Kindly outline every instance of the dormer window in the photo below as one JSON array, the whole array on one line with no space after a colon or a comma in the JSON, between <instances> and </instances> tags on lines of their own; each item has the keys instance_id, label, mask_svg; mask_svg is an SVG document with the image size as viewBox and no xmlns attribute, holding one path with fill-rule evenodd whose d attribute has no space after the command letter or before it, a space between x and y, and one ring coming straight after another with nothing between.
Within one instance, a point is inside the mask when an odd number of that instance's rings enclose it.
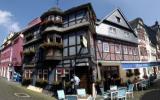
<instances>
[{"instance_id":1,"label":"dormer window","mask_svg":"<svg viewBox=\"0 0 160 100\"><path fill-rule=\"evenodd\" d=\"M116 28L112 27L109 27L109 32L112 33L116 33Z\"/></svg>"},{"instance_id":2,"label":"dormer window","mask_svg":"<svg viewBox=\"0 0 160 100\"><path fill-rule=\"evenodd\" d=\"M121 20L121 18L117 16L116 16L116 19L119 24Z\"/></svg>"}]
</instances>

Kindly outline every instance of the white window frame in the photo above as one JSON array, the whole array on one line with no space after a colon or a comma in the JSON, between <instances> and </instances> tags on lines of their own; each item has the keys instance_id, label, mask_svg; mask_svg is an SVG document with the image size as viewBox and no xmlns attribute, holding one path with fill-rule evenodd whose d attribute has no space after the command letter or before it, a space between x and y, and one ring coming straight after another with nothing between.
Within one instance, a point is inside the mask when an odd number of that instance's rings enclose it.
<instances>
[{"instance_id":1,"label":"white window frame","mask_svg":"<svg viewBox=\"0 0 160 100\"><path fill-rule=\"evenodd\" d=\"M103 52L109 52L109 46L108 42L103 42Z\"/></svg>"},{"instance_id":2,"label":"white window frame","mask_svg":"<svg viewBox=\"0 0 160 100\"><path fill-rule=\"evenodd\" d=\"M127 53L132 55L133 53L133 51L131 47L129 47L129 52Z\"/></svg>"},{"instance_id":3,"label":"white window frame","mask_svg":"<svg viewBox=\"0 0 160 100\"><path fill-rule=\"evenodd\" d=\"M109 26L109 32L112 33L116 33L116 28L111 26L110 28Z\"/></svg>"},{"instance_id":4,"label":"white window frame","mask_svg":"<svg viewBox=\"0 0 160 100\"><path fill-rule=\"evenodd\" d=\"M123 47L124 54L128 54L128 48L127 47Z\"/></svg>"},{"instance_id":5,"label":"white window frame","mask_svg":"<svg viewBox=\"0 0 160 100\"><path fill-rule=\"evenodd\" d=\"M119 44L117 45L115 45L115 52L117 53L121 53L121 45ZM117 47L118 47L118 48L117 49Z\"/></svg>"},{"instance_id":6,"label":"white window frame","mask_svg":"<svg viewBox=\"0 0 160 100\"><path fill-rule=\"evenodd\" d=\"M49 70L45 69L43 71L43 80L48 80L46 79L45 78L44 76L47 75L48 78L48 71Z\"/></svg>"},{"instance_id":7,"label":"white window frame","mask_svg":"<svg viewBox=\"0 0 160 100\"><path fill-rule=\"evenodd\" d=\"M41 73L42 77L43 80L43 76L42 69L39 69L38 72L38 79L41 79L39 76Z\"/></svg>"}]
</instances>

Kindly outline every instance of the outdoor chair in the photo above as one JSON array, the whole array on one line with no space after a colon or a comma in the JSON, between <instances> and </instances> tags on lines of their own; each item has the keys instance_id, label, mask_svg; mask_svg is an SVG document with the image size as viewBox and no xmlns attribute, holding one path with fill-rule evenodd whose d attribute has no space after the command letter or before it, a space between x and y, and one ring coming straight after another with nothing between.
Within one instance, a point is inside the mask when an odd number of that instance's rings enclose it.
<instances>
[{"instance_id":1,"label":"outdoor chair","mask_svg":"<svg viewBox=\"0 0 160 100\"><path fill-rule=\"evenodd\" d=\"M142 91L147 88L148 83L147 82L146 80L143 80L140 84L139 86L141 87Z\"/></svg>"},{"instance_id":2,"label":"outdoor chair","mask_svg":"<svg viewBox=\"0 0 160 100\"><path fill-rule=\"evenodd\" d=\"M110 90L117 90L117 86L115 85L111 85L110 88Z\"/></svg>"},{"instance_id":3,"label":"outdoor chair","mask_svg":"<svg viewBox=\"0 0 160 100\"><path fill-rule=\"evenodd\" d=\"M127 92L126 91L127 97L129 94L129 98L131 94L132 98L134 97L133 94L133 92L134 84L130 84L128 87Z\"/></svg>"},{"instance_id":4,"label":"outdoor chair","mask_svg":"<svg viewBox=\"0 0 160 100\"><path fill-rule=\"evenodd\" d=\"M106 99L110 98L110 93L104 91L104 88L100 88L100 90L104 99Z\"/></svg>"},{"instance_id":5,"label":"outdoor chair","mask_svg":"<svg viewBox=\"0 0 160 100\"><path fill-rule=\"evenodd\" d=\"M92 100L92 99L91 95L87 95L86 92L86 90L84 89L77 89L77 91L78 99L82 99L83 100L83 99L88 100Z\"/></svg>"},{"instance_id":6,"label":"outdoor chair","mask_svg":"<svg viewBox=\"0 0 160 100\"><path fill-rule=\"evenodd\" d=\"M110 88L111 91L117 91L118 88L117 85L111 85ZM117 94L116 92L112 94L112 95L114 99L117 95Z\"/></svg>"},{"instance_id":7,"label":"outdoor chair","mask_svg":"<svg viewBox=\"0 0 160 100\"><path fill-rule=\"evenodd\" d=\"M57 92L58 96L58 100L78 100L77 96L75 95L65 95L64 90L58 90Z\"/></svg>"},{"instance_id":8,"label":"outdoor chair","mask_svg":"<svg viewBox=\"0 0 160 100\"><path fill-rule=\"evenodd\" d=\"M117 98L120 99L125 99L126 100L126 97L127 87L120 87L122 88L118 88L118 93Z\"/></svg>"}]
</instances>

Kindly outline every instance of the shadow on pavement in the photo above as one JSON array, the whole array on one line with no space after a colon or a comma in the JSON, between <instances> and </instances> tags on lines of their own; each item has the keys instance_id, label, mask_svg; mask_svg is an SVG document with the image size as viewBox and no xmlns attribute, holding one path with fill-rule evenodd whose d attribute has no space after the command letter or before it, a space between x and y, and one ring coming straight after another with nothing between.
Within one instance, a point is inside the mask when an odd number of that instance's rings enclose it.
<instances>
[{"instance_id":1,"label":"shadow on pavement","mask_svg":"<svg viewBox=\"0 0 160 100\"><path fill-rule=\"evenodd\" d=\"M160 90L155 90L148 92L143 95L140 100L160 100Z\"/></svg>"}]
</instances>

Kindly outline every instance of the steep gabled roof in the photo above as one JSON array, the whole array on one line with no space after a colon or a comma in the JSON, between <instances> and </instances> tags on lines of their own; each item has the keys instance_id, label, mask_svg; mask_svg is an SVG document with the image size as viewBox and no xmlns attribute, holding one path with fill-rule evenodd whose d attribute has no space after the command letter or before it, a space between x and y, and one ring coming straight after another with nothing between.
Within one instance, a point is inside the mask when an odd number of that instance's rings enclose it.
<instances>
[{"instance_id":1,"label":"steep gabled roof","mask_svg":"<svg viewBox=\"0 0 160 100\"><path fill-rule=\"evenodd\" d=\"M117 26L119 26L128 30L132 31L135 36L137 37L133 30L128 21L120 9L121 8L118 8L114 10L99 21L98 20L97 24L101 24L103 22L108 21L108 22L113 24ZM116 17L120 17L121 22L118 23L115 21Z\"/></svg>"},{"instance_id":2,"label":"steep gabled roof","mask_svg":"<svg viewBox=\"0 0 160 100\"><path fill-rule=\"evenodd\" d=\"M133 29L135 29L139 23L139 21L140 21L144 23L142 19L142 18L139 17L135 19L130 21L129 23Z\"/></svg>"},{"instance_id":3,"label":"steep gabled roof","mask_svg":"<svg viewBox=\"0 0 160 100\"><path fill-rule=\"evenodd\" d=\"M145 28L149 37L149 41L150 40L152 44L156 45L157 41L156 36L156 31L155 31L150 27L146 25L145 24Z\"/></svg>"},{"instance_id":4,"label":"steep gabled roof","mask_svg":"<svg viewBox=\"0 0 160 100\"><path fill-rule=\"evenodd\" d=\"M92 11L93 15L96 17L96 15L91 3L85 3L87 4L78 5L80 6L73 7L63 12L66 14L76 11L78 11L78 10L83 8L87 8Z\"/></svg>"}]
</instances>

